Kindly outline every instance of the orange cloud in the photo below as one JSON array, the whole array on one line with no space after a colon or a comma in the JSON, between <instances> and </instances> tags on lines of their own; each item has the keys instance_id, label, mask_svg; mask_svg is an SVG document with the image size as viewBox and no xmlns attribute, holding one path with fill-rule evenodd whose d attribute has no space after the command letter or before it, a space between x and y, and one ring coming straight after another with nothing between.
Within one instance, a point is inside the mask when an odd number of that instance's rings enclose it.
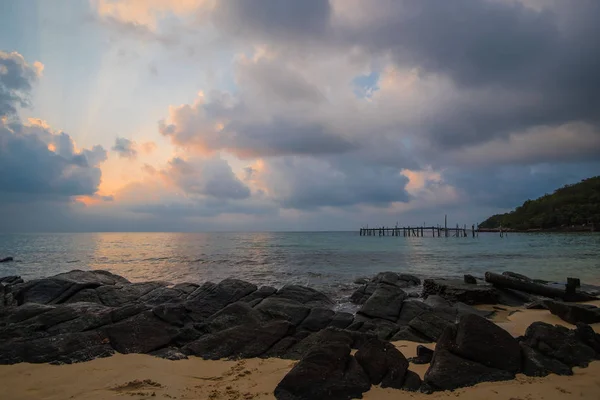
<instances>
[{"instance_id":1,"label":"orange cloud","mask_svg":"<svg viewBox=\"0 0 600 400\"><path fill-rule=\"evenodd\" d=\"M142 143L140 146L141 151L146 154L151 154L157 147L156 143L151 141L147 141L149 142Z\"/></svg>"}]
</instances>

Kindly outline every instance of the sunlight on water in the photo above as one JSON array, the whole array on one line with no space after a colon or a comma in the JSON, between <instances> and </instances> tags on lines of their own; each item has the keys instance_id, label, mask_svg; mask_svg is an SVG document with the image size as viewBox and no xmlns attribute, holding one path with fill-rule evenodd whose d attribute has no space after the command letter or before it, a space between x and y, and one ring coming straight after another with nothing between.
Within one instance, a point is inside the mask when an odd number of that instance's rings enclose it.
<instances>
[{"instance_id":1,"label":"sunlight on water","mask_svg":"<svg viewBox=\"0 0 600 400\"><path fill-rule=\"evenodd\" d=\"M106 269L134 281L153 280L176 282L189 281L194 282L219 281L227 277L243 279L261 285L265 284L279 287L289 282L313 286L339 297L352 290L354 279L387 270L411 273L424 277L462 277L466 272L481 277L487 270L498 272L509 270L544 279L564 281L567 276L580 277L584 283L600 283L600 234L512 234L502 239L495 234L481 234L479 238L360 237L356 232L332 232L300 233L95 233L73 234L0 234L0 257L13 256L17 262L0 264L0 275L18 274L28 279L51 275L74 269Z\"/></svg>"}]
</instances>

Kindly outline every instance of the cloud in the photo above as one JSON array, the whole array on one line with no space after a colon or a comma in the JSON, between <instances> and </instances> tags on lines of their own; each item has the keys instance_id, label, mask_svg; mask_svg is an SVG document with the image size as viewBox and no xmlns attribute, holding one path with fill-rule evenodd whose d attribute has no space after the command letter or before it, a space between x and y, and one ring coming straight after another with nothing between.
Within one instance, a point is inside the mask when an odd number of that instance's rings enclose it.
<instances>
[{"instance_id":1,"label":"cloud","mask_svg":"<svg viewBox=\"0 0 600 400\"><path fill-rule=\"evenodd\" d=\"M26 62L22 55L16 52L9 53L0 51L0 118L5 116L14 115L17 110L17 106L25 107L29 105L29 94L33 85L41 75L44 67L42 63L36 62L29 64Z\"/></svg>"},{"instance_id":2,"label":"cloud","mask_svg":"<svg viewBox=\"0 0 600 400\"><path fill-rule=\"evenodd\" d=\"M137 158L138 152L136 149L136 143L130 140L125 138L121 138L117 137L115 143L111 149L114 151L122 158L134 159Z\"/></svg>"},{"instance_id":3,"label":"cloud","mask_svg":"<svg viewBox=\"0 0 600 400\"><path fill-rule=\"evenodd\" d=\"M17 122L0 122L0 202L15 202L45 199L69 200L72 196L95 195L100 182L101 172L99 166L106 158L106 153L101 146L96 146L91 149L76 150L74 142L68 134L51 130L46 124L36 119L24 124Z\"/></svg>"}]
</instances>

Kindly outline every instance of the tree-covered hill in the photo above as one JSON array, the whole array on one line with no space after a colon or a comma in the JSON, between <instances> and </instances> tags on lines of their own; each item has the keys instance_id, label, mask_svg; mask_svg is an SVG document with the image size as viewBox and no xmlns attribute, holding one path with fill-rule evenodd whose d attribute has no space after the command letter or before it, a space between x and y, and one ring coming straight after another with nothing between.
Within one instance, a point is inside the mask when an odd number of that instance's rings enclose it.
<instances>
[{"instance_id":1,"label":"tree-covered hill","mask_svg":"<svg viewBox=\"0 0 600 400\"><path fill-rule=\"evenodd\" d=\"M494 215L480 224L479 228L490 229L501 227L515 230L562 229L568 229L574 227L581 227L590 228L594 226L596 230L600 229L600 176L586 179L576 184L567 185L557 190L552 194L547 194L535 200L528 200L510 213Z\"/></svg>"}]
</instances>

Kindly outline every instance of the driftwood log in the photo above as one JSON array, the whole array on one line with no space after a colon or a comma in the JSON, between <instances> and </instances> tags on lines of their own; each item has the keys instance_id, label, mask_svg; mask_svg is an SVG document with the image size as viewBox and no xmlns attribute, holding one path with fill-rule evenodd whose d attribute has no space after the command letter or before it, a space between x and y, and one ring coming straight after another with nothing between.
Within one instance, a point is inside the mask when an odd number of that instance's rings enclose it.
<instances>
[{"instance_id":1,"label":"driftwood log","mask_svg":"<svg viewBox=\"0 0 600 400\"><path fill-rule=\"evenodd\" d=\"M598 298L583 292L568 292L565 290L517 278L512 276L502 275L490 272L486 272L485 277L486 282L490 283L497 287L517 290L528 293L555 299L557 298L571 302L576 302L596 300Z\"/></svg>"}]
</instances>

